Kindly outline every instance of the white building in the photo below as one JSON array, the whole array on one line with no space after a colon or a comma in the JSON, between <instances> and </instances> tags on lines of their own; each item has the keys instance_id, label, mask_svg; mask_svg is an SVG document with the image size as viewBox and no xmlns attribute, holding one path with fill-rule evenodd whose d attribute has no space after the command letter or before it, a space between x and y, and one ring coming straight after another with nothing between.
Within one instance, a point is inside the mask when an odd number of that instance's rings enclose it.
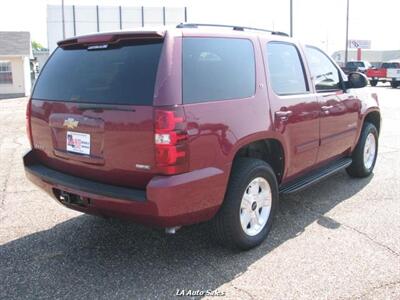
<instances>
[{"instance_id":1,"label":"white building","mask_svg":"<svg viewBox=\"0 0 400 300\"><path fill-rule=\"evenodd\" d=\"M35 66L35 72L40 72L47 60L49 56L49 51L48 49L44 49L38 50L33 49L33 54Z\"/></svg>"},{"instance_id":2,"label":"white building","mask_svg":"<svg viewBox=\"0 0 400 300\"><path fill-rule=\"evenodd\" d=\"M0 98L9 98L27 96L30 94L31 88L30 65L30 58L32 58L31 48L30 33L28 32L0 31Z\"/></svg>"},{"instance_id":3,"label":"white building","mask_svg":"<svg viewBox=\"0 0 400 300\"><path fill-rule=\"evenodd\" d=\"M57 46L57 42L63 39L88 33L98 32L113 31L123 29L128 29L136 27L168 25L174 25L187 21L187 11L186 7L150 7L102 6L90 6L66 5L64 8L64 23L62 15L62 7L59 5L47 5L47 23L48 43L50 54Z\"/></svg>"}]
</instances>

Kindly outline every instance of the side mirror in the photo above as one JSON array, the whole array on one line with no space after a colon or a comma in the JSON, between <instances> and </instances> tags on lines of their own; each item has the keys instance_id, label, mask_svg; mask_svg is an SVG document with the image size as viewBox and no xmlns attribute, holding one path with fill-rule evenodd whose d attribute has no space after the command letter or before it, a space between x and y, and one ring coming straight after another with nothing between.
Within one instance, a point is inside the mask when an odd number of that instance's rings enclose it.
<instances>
[{"instance_id":1,"label":"side mirror","mask_svg":"<svg viewBox=\"0 0 400 300\"><path fill-rule=\"evenodd\" d=\"M362 88L367 86L368 85L368 81L367 77L363 74L359 72L353 72L347 75L348 79L348 80L346 83L346 88L350 89L353 88Z\"/></svg>"}]
</instances>

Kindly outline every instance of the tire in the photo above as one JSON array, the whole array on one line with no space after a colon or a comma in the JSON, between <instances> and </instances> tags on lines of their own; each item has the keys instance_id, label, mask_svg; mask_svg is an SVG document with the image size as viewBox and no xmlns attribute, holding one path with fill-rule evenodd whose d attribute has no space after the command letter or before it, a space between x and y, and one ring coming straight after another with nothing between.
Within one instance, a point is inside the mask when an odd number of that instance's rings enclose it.
<instances>
[{"instance_id":1,"label":"tire","mask_svg":"<svg viewBox=\"0 0 400 300\"><path fill-rule=\"evenodd\" d=\"M399 86L399 82L394 81L393 83L393 81L390 83L392 88L397 88Z\"/></svg>"},{"instance_id":2,"label":"tire","mask_svg":"<svg viewBox=\"0 0 400 300\"><path fill-rule=\"evenodd\" d=\"M279 199L278 186L276 177L274 172L268 164L261 160L250 158L238 158L234 163L229 181L227 190L224 201L219 211L213 220L213 227L217 241L223 245L232 248L247 250L257 246L265 240L271 228L274 217L276 213ZM241 225L246 223L248 220L248 226ZM261 201L250 199L265 199ZM268 203L264 208L263 203ZM246 218L251 215L251 219Z\"/></svg>"},{"instance_id":3,"label":"tire","mask_svg":"<svg viewBox=\"0 0 400 300\"><path fill-rule=\"evenodd\" d=\"M375 126L371 123L365 122L358 142L353 152L352 157L352 163L346 170L349 175L353 177L361 178L369 176L372 172L374 168L376 161L378 150L378 132ZM374 152L370 146L368 153L368 149L366 149L371 141L373 137ZM363 153L367 150L367 154Z\"/></svg>"},{"instance_id":4,"label":"tire","mask_svg":"<svg viewBox=\"0 0 400 300\"><path fill-rule=\"evenodd\" d=\"M374 87L378 85L376 84L379 83L375 80L371 80L370 83L370 85Z\"/></svg>"}]
</instances>

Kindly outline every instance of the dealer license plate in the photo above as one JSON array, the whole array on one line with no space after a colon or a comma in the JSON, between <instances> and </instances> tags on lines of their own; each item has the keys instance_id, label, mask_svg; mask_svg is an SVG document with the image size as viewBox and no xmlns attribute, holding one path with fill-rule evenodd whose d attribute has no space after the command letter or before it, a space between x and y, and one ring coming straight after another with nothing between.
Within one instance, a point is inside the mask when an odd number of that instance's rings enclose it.
<instances>
[{"instance_id":1,"label":"dealer license plate","mask_svg":"<svg viewBox=\"0 0 400 300\"><path fill-rule=\"evenodd\" d=\"M67 131L66 140L66 149L67 151L81 154L90 155L90 134L82 133Z\"/></svg>"}]
</instances>

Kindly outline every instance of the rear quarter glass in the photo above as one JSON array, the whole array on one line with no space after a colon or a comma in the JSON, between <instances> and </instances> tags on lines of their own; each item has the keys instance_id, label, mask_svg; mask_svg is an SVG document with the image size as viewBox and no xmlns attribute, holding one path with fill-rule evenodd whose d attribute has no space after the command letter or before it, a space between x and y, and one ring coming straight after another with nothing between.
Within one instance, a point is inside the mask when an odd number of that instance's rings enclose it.
<instances>
[{"instance_id":1,"label":"rear quarter glass","mask_svg":"<svg viewBox=\"0 0 400 300\"><path fill-rule=\"evenodd\" d=\"M163 44L162 41L134 41L108 45L104 48L90 50L86 47L58 48L49 60L42 72L35 87L32 98L36 99L73 102L115 104L144 105L152 105L157 71Z\"/></svg>"}]
</instances>

